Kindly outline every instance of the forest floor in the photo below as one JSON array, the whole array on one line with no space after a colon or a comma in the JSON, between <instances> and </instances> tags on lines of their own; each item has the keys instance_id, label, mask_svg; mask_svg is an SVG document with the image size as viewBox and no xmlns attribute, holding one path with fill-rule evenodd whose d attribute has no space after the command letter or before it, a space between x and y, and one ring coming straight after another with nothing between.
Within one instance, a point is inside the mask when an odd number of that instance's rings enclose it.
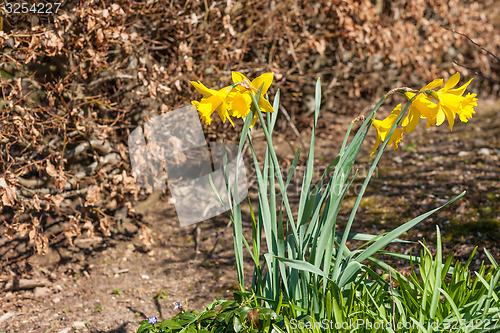
<instances>
[{"instance_id":1,"label":"forest floor","mask_svg":"<svg viewBox=\"0 0 500 333\"><path fill-rule=\"evenodd\" d=\"M176 314L173 303L180 302L186 310L201 309L217 297L230 297L237 287L231 228L225 230L228 220L225 214L199 224L199 253L195 251L194 226L180 227L170 195L164 192L159 200L149 206L141 221L152 229L154 243L148 248L144 247L133 224L122 225L112 237L98 241L81 236L75 240L74 246L51 248L46 256L33 255L9 264L1 262L0 281L8 282L18 278L20 284L32 284L27 289L2 291L0 282L0 332L134 332L141 320L154 316L163 321ZM476 271L484 260L488 264L483 248L487 248L500 261L500 117L500 104L498 100L480 101L475 117L467 124L457 123L452 133L446 125L428 130L421 124L411 135L407 135L397 151L388 148L363 199L351 231L374 234L389 231L424 212L436 207L465 190L465 197L435 214L401 237L416 242L424 240L435 250L437 225L441 229L445 255L454 252L456 260L467 261L475 246L479 247L471 266ZM335 157L352 117L340 116L325 109L319 119L316 154L317 165L326 165ZM357 164L358 178L348 196L338 223L344 224L358 188L373 159L369 154L375 139L374 129L362 150ZM284 165L292 159L299 142L288 126L276 140L278 156ZM301 132L302 142L309 143L311 118L305 116L293 120ZM413 246L391 246L391 250L408 253L411 248L418 252L422 247L417 243ZM243 208L246 235L250 236L248 203ZM3 245L12 247L11 255L15 254L17 246L27 239L15 239ZM405 270L408 263L396 262L398 268ZM251 266L247 256L246 273L251 275ZM298 191L292 188L292 197L298 198ZM249 194L256 201L255 188ZM219 235L219 240L213 252L215 240Z\"/></svg>"}]
</instances>

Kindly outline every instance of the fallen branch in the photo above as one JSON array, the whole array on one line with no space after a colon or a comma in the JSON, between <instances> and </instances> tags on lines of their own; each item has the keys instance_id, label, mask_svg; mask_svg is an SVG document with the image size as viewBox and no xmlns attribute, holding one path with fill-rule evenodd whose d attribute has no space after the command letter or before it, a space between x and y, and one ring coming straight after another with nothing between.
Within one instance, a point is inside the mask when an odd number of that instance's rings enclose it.
<instances>
[{"instance_id":1,"label":"fallen branch","mask_svg":"<svg viewBox=\"0 0 500 333\"><path fill-rule=\"evenodd\" d=\"M11 291L22 290L33 289L37 287L47 286L47 281L36 280L22 279L14 279L5 282L2 288L2 291Z\"/></svg>"}]
</instances>

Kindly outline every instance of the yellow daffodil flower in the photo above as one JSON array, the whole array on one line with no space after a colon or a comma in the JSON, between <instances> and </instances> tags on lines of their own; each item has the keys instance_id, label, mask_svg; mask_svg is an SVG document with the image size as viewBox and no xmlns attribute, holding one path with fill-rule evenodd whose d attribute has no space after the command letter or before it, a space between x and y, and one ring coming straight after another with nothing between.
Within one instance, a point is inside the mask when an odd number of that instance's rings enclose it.
<instances>
[{"instance_id":1,"label":"yellow daffodil flower","mask_svg":"<svg viewBox=\"0 0 500 333\"><path fill-rule=\"evenodd\" d=\"M216 109L218 113L224 124L227 118L231 123L234 126L229 113L229 106L227 100L227 96L231 90L231 86L225 87L219 90L210 89L206 87L200 82L190 81L194 88L205 96L199 101L192 101L192 103L196 108L198 110L203 121L210 125L212 121L211 116Z\"/></svg>"},{"instance_id":2,"label":"yellow daffodil flower","mask_svg":"<svg viewBox=\"0 0 500 333\"><path fill-rule=\"evenodd\" d=\"M438 111L438 105L430 101L428 96L420 93L415 99L410 106L409 113L405 118L402 123L402 125L407 133L410 133L414 130L421 118L427 118L427 129L431 126L436 126L436 119ZM417 94L410 92L405 92L404 94L407 98L409 100Z\"/></svg>"},{"instance_id":3,"label":"yellow daffodil flower","mask_svg":"<svg viewBox=\"0 0 500 333\"><path fill-rule=\"evenodd\" d=\"M435 120L433 124L431 119L434 119L437 112L437 105L431 102L427 96L422 94L417 96L410 106L409 112L405 119L403 120L402 125L407 133L411 133L415 129L419 122L422 117L428 119L427 126L428 129L431 124L435 125ZM422 88L421 88L419 92L427 90L431 90L443 84L443 79L436 79L431 82ZM417 94L405 91L404 96L409 100Z\"/></svg>"},{"instance_id":4,"label":"yellow daffodil flower","mask_svg":"<svg viewBox=\"0 0 500 333\"><path fill-rule=\"evenodd\" d=\"M386 140L387 136L398 117L401 112L401 103L394 108L394 109L388 117L383 120L373 120L373 127L375 127L377 131L377 137L376 142L372 150L371 154L373 154L381 143ZM404 129L396 128L387 145L392 145L394 150L396 150L403 137Z\"/></svg>"},{"instance_id":5,"label":"yellow daffodil flower","mask_svg":"<svg viewBox=\"0 0 500 333\"><path fill-rule=\"evenodd\" d=\"M447 81L444 87L427 95L422 94L416 97L410 108L409 114L404 120L402 124L406 132L411 133L417 125L420 118L427 118L427 129L431 126L440 126L447 118L451 130L453 129L454 121L457 114L462 122L467 122L475 112L474 108L477 104L476 94L469 94L464 97L462 96L465 90L472 80L470 80L460 88L452 89L459 81L460 74L456 73ZM439 79L433 81L421 89L420 92L427 90L431 90L443 84L443 80ZM408 100L415 96L415 93L405 92L404 94ZM435 99L438 103L431 102L431 98Z\"/></svg>"},{"instance_id":6,"label":"yellow daffodil flower","mask_svg":"<svg viewBox=\"0 0 500 333\"><path fill-rule=\"evenodd\" d=\"M462 114L462 119L469 119L474 111L472 107L477 106L475 94L469 95L467 97L463 97L465 90L472 80L472 79L459 88L451 89L458 84L460 78L460 74L456 73L447 81L444 87L435 92L431 92L431 97L435 99L438 103L438 111L436 117L436 127L442 124L446 118L449 124L450 129L452 131L456 114Z\"/></svg>"},{"instance_id":7,"label":"yellow daffodil flower","mask_svg":"<svg viewBox=\"0 0 500 333\"><path fill-rule=\"evenodd\" d=\"M410 106L408 115L404 118L401 124L402 129L396 128L394 133L389 142L396 150L403 137L404 132L411 133L422 118L427 119L427 129L431 126L440 126L446 118L452 131L455 117L458 113L461 122L467 122L475 112L474 108L477 104L476 94L469 94L462 96L472 79L462 86L458 88L452 89L459 82L460 74L456 72L444 85L445 86L437 91L431 90L443 85L443 79L438 79L434 80L419 90L419 95L412 92L404 92L405 97L409 100L415 96L416 97ZM373 120L373 125L377 130L377 139L372 154L386 138L391 128L394 124L401 110L401 105L398 105L387 118L382 121L378 120ZM436 105L431 99L437 101Z\"/></svg>"},{"instance_id":8,"label":"yellow daffodil flower","mask_svg":"<svg viewBox=\"0 0 500 333\"><path fill-rule=\"evenodd\" d=\"M250 82L250 81L244 74L234 71L232 73L232 78L234 83L242 83L235 88L235 95L230 96L230 101L232 113L233 116L243 118L249 113L252 99L251 101L250 90L255 94L259 90L262 84L262 89L258 104L261 111L266 112L274 112L273 108L267 99L264 97L273 81L273 73L265 73L259 76ZM255 113L251 126L253 127L257 119L258 115ZM237 95L238 92L242 95Z\"/></svg>"},{"instance_id":9,"label":"yellow daffodil flower","mask_svg":"<svg viewBox=\"0 0 500 333\"><path fill-rule=\"evenodd\" d=\"M252 98L250 92L257 93L262 85L261 95L258 104L259 108L264 112L275 112L267 99L264 97L268 90L273 80L273 73L265 73L250 82L244 75L238 72L232 72L233 83L240 83L234 87L230 85L219 90L210 89L206 87L200 82L190 81L197 91L205 96L199 101L191 101L200 114L201 119L210 125L212 121L211 116L216 109L223 123L227 119L234 125L230 117L245 118L250 111L252 103ZM253 119L251 126L253 127L257 119L257 113Z\"/></svg>"}]
</instances>

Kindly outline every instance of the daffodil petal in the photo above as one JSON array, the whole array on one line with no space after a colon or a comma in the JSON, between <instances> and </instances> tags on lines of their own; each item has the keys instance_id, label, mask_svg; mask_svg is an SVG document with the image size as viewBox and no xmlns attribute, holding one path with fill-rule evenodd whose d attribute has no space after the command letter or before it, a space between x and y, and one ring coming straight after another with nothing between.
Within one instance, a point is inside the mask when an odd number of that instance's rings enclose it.
<instances>
[{"instance_id":1,"label":"daffodil petal","mask_svg":"<svg viewBox=\"0 0 500 333\"><path fill-rule=\"evenodd\" d=\"M445 114L443 108L444 107L439 107L439 109L436 116L436 126L440 126L444 121L446 119Z\"/></svg>"},{"instance_id":2,"label":"daffodil petal","mask_svg":"<svg viewBox=\"0 0 500 333\"><path fill-rule=\"evenodd\" d=\"M217 95L222 99L226 99L228 94L232 91L232 86L227 86L223 88L221 88L218 92L217 90Z\"/></svg>"},{"instance_id":3,"label":"daffodil petal","mask_svg":"<svg viewBox=\"0 0 500 333\"><path fill-rule=\"evenodd\" d=\"M449 124L450 131L454 130L453 129L455 117L456 113L451 109L446 106L442 106L444 107L442 108L445 114Z\"/></svg>"},{"instance_id":4,"label":"daffodil petal","mask_svg":"<svg viewBox=\"0 0 500 333\"><path fill-rule=\"evenodd\" d=\"M273 107L271 105L268 100L267 100L263 97L261 97L258 104L260 109L262 112L266 112L273 113L274 111Z\"/></svg>"},{"instance_id":5,"label":"daffodil petal","mask_svg":"<svg viewBox=\"0 0 500 333\"><path fill-rule=\"evenodd\" d=\"M206 116L210 116L222 103L222 101L216 96L212 96L208 97L204 97L196 106L197 109L202 115Z\"/></svg>"},{"instance_id":6,"label":"daffodil petal","mask_svg":"<svg viewBox=\"0 0 500 333\"><path fill-rule=\"evenodd\" d=\"M228 112L226 103L222 102L218 108L217 107L217 111L223 123L225 123L226 119L228 119L234 128L234 124L231 119Z\"/></svg>"},{"instance_id":7,"label":"daffodil petal","mask_svg":"<svg viewBox=\"0 0 500 333\"><path fill-rule=\"evenodd\" d=\"M378 135L374 146L372 150L370 155L373 155L379 146L382 141L380 137Z\"/></svg>"},{"instance_id":8,"label":"daffodil petal","mask_svg":"<svg viewBox=\"0 0 500 333\"><path fill-rule=\"evenodd\" d=\"M410 112L403 122L402 125L407 133L410 133L415 129L419 122L421 117L421 113L415 108L411 108L410 106Z\"/></svg>"},{"instance_id":9,"label":"daffodil petal","mask_svg":"<svg viewBox=\"0 0 500 333\"><path fill-rule=\"evenodd\" d=\"M410 92L404 92L404 96L409 100L417 94Z\"/></svg>"},{"instance_id":10,"label":"daffodil petal","mask_svg":"<svg viewBox=\"0 0 500 333\"><path fill-rule=\"evenodd\" d=\"M257 89L259 89L262 84L263 86L261 94L263 97L267 92L269 88L272 83L274 77L272 73L264 73L256 78L252 81L251 85Z\"/></svg>"},{"instance_id":11,"label":"daffodil petal","mask_svg":"<svg viewBox=\"0 0 500 333\"><path fill-rule=\"evenodd\" d=\"M434 125L435 124L435 120L437 116L438 110L438 105L429 101L429 104L426 105L426 107L420 108L419 109L421 113L421 115L429 121L430 121L430 123Z\"/></svg>"},{"instance_id":12,"label":"daffodil petal","mask_svg":"<svg viewBox=\"0 0 500 333\"><path fill-rule=\"evenodd\" d=\"M374 126L384 130L384 131L388 131L392 127L399 116L401 112L401 104L398 104L393 110L389 116L383 120L382 121L378 120L374 120L373 124ZM382 140L385 140L385 136L384 139Z\"/></svg>"},{"instance_id":13,"label":"daffodil petal","mask_svg":"<svg viewBox=\"0 0 500 333\"><path fill-rule=\"evenodd\" d=\"M452 108L458 110L460 107L461 102L463 101L464 97L455 95L456 94L454 94L445 93L440 96L440 103L444 106L446 106L451 109Z\"/></svg>"},{"instance_id":14,"label":"daffodil petal","mask_svg":"<svg viewBox=\"0 0 500 333\"><path fill-rule=\"evenodd\" d=\"M470 79L469 81L460 87L455 89L451 89L448 91L446 92L448 93L460 96L464 93L467 87L471 82L474 79Z\"/></svg>"},{"instance_id":15,"label":"daffodil petal","mask_svg":"<svg viewBox=\"0 0 500 333\"><path fill-rule=\"evenodd\" d=\"M217 92L216 90L210 89L205 86L200 82L192 81L189 82L194 86L195 89L206 97L216 94Z\"/></svg>"},{"instance_id":16,"label":"daffodil petal","mask_svg":"<svg viewBox=\"0 0 500 333\"><path fill-rule=\"evenodd\" d=\"M255 112L254 116L253 117L252 124L251 122L250 128L253 128L256 123L258 116L258 112Z\"/></svg>"},{"instance_id":17,"label":"daffodil petal","mask_svg":"<svg viewBox=\"0 0 500 333\"><path fill-rule=\"evenodd\" d=\"M450 78L445 84L443 89L446 91L451 89L458 84L458 83L460 79L460 73L457 72L452 76Z\"/></svg>"},{"instance_id":18,"label":"daffodil petal","mask_svg":"<svg viewBox=\"0 0 500 333\"><path fill-rule=\"evenodd\" d=\"M459 113L459 117L462 122L468 122L468 120L472 118L473 114L475 114L474 107L477 106L477 99L475 98L476 94L471 94L469 93L465 98L463 102L462 103L462 107Z\"/></svg>"},{"instance_id":19,"label":"daffodil petal","mask_svg":"<svg viewBox=\"0 0 500 333\"><path fill-rule=\"evenodd\" d=\"M383 120L376 120L378 119L373 120L372 125L377 131L377 139L374 147L371 153L372 155L376 150L381 142L385 141L392 127L395 123L398 117L401 112L401 104L398 104L393 110L389 116ZM402 140L402 136L405 129L400 129L396 128L395 132L388 143L391 144L397 148L397 144Z\"/></svg>"},{"instance_id":20,"label":"daffodil petal","mask_svg":"<svg viewBox=\"0 0 500 333\"><path fill-rule=\"evenodd\" d=\"M246 80L250 82L246 76L245 75L241 73L236 71L232 71L231 74L233 82L233 83L242 82L244 80Z\"/></svg>"},{"instance_id":21,"label":"daffodil petal","mask_svg":"<svg viewBox=\"0 0 500 333\"><path fill-rule=\"evenodd\" d=\"M201 119L208 125L210 125L212 121L211 116L210 118L211 113L204 113L200 112L200 110L199 106L200 102L196 101L192 101L192 103L196 108L199 111Z\"/></svg>"},{"instance_id":22,"label":"daffodil petal","mask_svg":"<svg viewBox=\"0 0 500 333\"><path fill-rule=\"evenodd\" d=\"M435 88L443 85L443 79L436 79L434 80L425 86L421 89L419 90L422 91L427 90L431 90Z\"/></svg>"},{"instance_id":23,"label":"daffodil petal","mask_svg":"<svg viewBox=\"0 0 500 333\"><path fill-rule=\"evenodd\" d=\"M396 128L389 142L390 145L392 145L393 149L396 150L398 149L398 144L402 141L404 132L404 129Z\"/></svg>"}]
</instances>

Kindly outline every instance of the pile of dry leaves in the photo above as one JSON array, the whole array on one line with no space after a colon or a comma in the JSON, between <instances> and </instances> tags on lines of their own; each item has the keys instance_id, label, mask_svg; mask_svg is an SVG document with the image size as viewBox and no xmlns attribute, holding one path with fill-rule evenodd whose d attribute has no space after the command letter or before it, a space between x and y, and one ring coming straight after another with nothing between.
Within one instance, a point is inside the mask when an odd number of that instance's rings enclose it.
<instances>
[{"instance_id":1,"label":"pile of dry leaves","mask_svg":"<svg viewBox=\"0 0 500 333\"><path fill-rule=\"evenodd\" d=\"M499 64L491 61L487 54L464 37L446 29L454 29L466 34L476 42L495 53L500 45L499 28L490 22L499 22L498 6L493 6L494 0L480 1L408 0L386 1L256 1L129 1L94 0L90 1L66 1L57 14L41 16L7 14L1 6L0 44L2 48L0 67L2 92L0 108L0 241L19 237L29 239L27 251L43 253L49 246L69 242L80 235L92 238L111 236L120 221L126 218L136 223L145 242L150 242L151 234L134 212L134 202L144 199L147 194L135 185L129 163L127 139L132 130L152 117L187 104L196 96L188 81L199 80L217 89L230 81L230 70L238 70L251 77L266 70L275 73L274 92L279 87L284 94L284 106L293 115L309 111L315 77L322 77L325 108L334 112L358 114L364 105L351 102L353 98L371 100L398 84L419 86L433 78L447 76L458 68L466 75L472 75L473 71L453 65L455 61L499 82ZM483 79L478 90L486 93L499 88ZM0 250L0 258L10 260L9 255Z\"/></svg>"}]
</instances>

